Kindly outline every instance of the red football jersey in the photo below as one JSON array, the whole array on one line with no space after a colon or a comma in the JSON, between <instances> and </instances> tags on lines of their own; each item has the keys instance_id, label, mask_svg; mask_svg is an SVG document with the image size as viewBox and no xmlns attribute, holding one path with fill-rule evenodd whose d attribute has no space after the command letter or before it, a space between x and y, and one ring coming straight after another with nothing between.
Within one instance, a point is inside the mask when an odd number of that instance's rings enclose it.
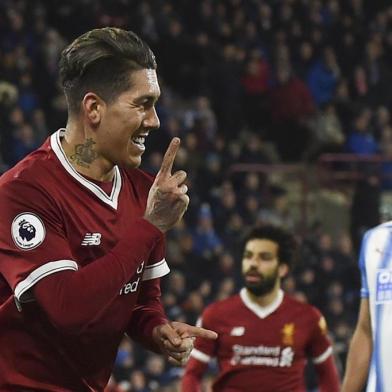
<instances>
[{"instance_id":1,"label":"red football jersey","mask_svg":"<svg viewBox=\"0 0 392 392\"><path fill-rule=\"evenodd\" d=\"M43 311L34 300L31 289L40 280L59 271L83 269L86 265L108 253L120 239L139 229L132 222L143 217L152 177L137 169L129 170L115 168L115 174L111 188L107 194L97 183L80 175L70 164L61 146L60 140L63 130L53 134L41 148L31 154L0 178L0 391L14 390L79 391L102 391L110 375L120 340L128 329L133 310L137 302L139 293L143 292L142 296L160 295L159 278L169 272L164 256L164 240L160 240L150 254L136 266L134 276L123 286L118 288L118 296L94 318L85 330L75 334L67 334L59 331L51 324Z\"/></svg>"},{"instance_id":2,"label":"red football jersey","mask_svg":"<svg viewBox=\"0 0 392 392\"><path fill-rule=\"evenodd\" d=\"M272 392L305 392L304 375L304 369L307 358L311 358L315 363L320 363L326 360L332 353L332 348L327 335L325 320L317 309L310 305L302 303L280 291L277 300L266 308L257 305L249 299L246 289L242 289L240 294L212 304L205 310L200 321L203 327L216 331L218 335L218 340L197 339L191 355L196 360L207 363L215 356L220 370L213 387L214 392Z\"/></svg>"}]
</instances>

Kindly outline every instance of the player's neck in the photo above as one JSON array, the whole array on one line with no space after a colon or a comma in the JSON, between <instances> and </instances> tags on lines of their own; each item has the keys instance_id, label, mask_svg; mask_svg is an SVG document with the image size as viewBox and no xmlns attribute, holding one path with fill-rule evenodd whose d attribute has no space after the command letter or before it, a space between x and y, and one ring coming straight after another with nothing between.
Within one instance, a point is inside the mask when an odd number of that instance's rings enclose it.
<instances>
[{"instance_id":1,"label":"player's neck","mask_svg":"<svg viewBox=\"0 0 392 392\"><path fill-rule=\"evenodd\" d=\"M86 133L80 132L77 125L73 125L72 123L68 123L64 137L61 140L62 147L70 163L77 172L92 179L105 182L113 180L115 171L112 164L100 157L94 146L95 143L93 138L86 137Z\"/></svg>"},{"instance_id":2,"label":"player's neck","mask_svg":"<svg viewBox=\"0 0 392 392\"><path fill-rule=\"evenodd\" d=\"M276 285L272 291L264 295L258 296L257 296L253 294L248 290L247 291L248 296L251 301L262 307L266 307L270 305L278 298L280 287L280 285Z\"/></svg>"}]
</instances>

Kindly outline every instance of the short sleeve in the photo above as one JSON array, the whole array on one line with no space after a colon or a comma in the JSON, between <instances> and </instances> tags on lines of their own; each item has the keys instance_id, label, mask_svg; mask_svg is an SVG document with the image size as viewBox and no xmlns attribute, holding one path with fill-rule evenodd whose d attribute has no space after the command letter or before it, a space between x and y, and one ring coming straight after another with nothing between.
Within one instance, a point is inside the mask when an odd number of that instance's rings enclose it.
<instances>
[{"instance_id":1,"label":"short sleeve","mask_svg":"<svg viewBox=\"0 0 392 392\"><path fill-rule=\"evenodd\" d=\"M21 302L30 301L29 289L41 279L53 273L65 270L78 270L77 263L73 260L63 229L59 212L53 200L42 190L38 187L21 180L16 180L10 183L4 184L0 188L0 273L14 292L16 298Z\"/></svg>"},{"instance_id":2,"label":"short sleeve","mask_svg":"<svg viewBox=\"0 0 392 392\"><path fill-rule=\"evenodd\" d=\"M194 349L192 351L191 356L201 362L209 363L212 358L216 357L217 344L217 340L210 339L196 338L194 345ZM202 315L197 322L197 326L215 331L218 331L217 326L212 316L213 312L211 306L204 311Z\"/></svg>"},{"instance_id":3,"label":"short sleeve","mask_svg":"<svg viewBox=\"0 0 392 392\"><path fill-rule=\"evenodd\" d=\"M359 258L359 266L361 277L361 289L360 294L361 298L368 298L369 296L369 292L367 274L366 261L365 256L367 252L366 250L368 241L369 233L368 231L364 236L362 241L360 253Z\"/></svg>"},{"instance_id":4,"label":"short sleeve","mask_svg":"<svg viewBox=\"0 0 392 392\"><path fill-rule=\"evenodd\" d=\"M166 248L165 243L165 237L162 235L160 240L157 243L151 253L148 261L143 273L143 281L154 279L162 277L168 274L170 270L166 261L165 256L165 252Z\"/></svg>"},{"instance_id":5,"label":"short sleeve","mask_svg":"<svg viewBox=\"0 0 392 392\"><path fill-rule=\"evenodd\" d=\"M326 321L322 314L315 308L311 306L312 315L310 328L311 328L310 338L307 350L308 354L312 359L313 363L319 364L325 361L332 353L332 346L330 340L328 336L328 330Z\"/></svg>"}]
</instances>

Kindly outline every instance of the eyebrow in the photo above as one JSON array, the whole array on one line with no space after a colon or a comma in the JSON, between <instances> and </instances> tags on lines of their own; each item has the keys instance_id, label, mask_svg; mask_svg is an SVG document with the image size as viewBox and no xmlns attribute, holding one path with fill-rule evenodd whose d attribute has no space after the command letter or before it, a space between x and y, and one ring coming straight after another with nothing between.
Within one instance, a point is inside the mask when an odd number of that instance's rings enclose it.
<instances>
[{"instance_id":1,"label":"eyebrow","mask_svg":"<svg viewBox=\"0 0 392 392\"><path fill-rule=\"evenodd\" d=\"M251 254L255 254L260 256L261 255L274 255L272 251L266 251L258 252L254 252L249 250L245 250L244 253L244 255Z\"/></svg>"},{"instance_id":2,"label":"eyebrow","mask_svg":"<svg viewBox=\"0 0 392 392\"><path fill-rule=\"evenodd\" d=\"M136 99L137 102L142 101L148 99L146 100L153 101L154 103L159 99L160 95L149 94L144 94Z\"/></svg>"}]
</instances>

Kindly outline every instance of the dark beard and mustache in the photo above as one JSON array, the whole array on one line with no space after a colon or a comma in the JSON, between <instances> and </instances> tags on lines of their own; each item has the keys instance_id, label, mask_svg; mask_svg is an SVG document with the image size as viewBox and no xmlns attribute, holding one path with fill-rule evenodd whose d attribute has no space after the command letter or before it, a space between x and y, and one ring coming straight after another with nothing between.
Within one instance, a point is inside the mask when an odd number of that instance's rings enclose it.
<instances>
[{"instance_id":1,"label":"dark beard and mustache","mask_svg":"<svg viewBox=\"0 0 392 392\"><path fill-rule=\"evenodd\" d=\"M276 268L276 269L272 274L268 276L264 276L260 274L258 274L261 278L260 282L247 282L245 279L245 286L249 292L256 296L262 296L267 294L271 292L274 288L276 284L278 277L278 268ZM249 272L243 276L245 277L248 273L256 274L256 272L248 271Z\"/></svg>"}]
</instances>

